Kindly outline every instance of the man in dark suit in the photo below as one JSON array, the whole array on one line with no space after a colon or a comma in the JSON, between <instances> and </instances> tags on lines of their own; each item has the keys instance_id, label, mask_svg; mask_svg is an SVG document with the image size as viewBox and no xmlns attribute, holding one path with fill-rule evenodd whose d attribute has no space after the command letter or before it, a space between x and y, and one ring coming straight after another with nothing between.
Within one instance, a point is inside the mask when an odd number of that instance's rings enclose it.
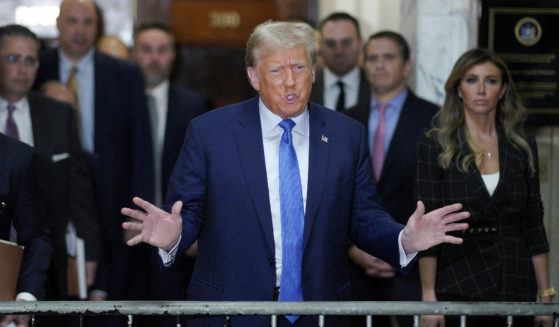
<instances>
[{"instance_id":1,"label":"man in dark suit","mask_svg":"<svg viewBox=\"0 0 559 327\"><path fill-rule=\"evenodd\" d=\"M140 231L128 244L134 245L144 241L159 248L165 266L171 264L175 256L198 239L198 255L187 297L192 300L309 301L349 300L349 291L347 247L350 241L403 270L417 251L441 242L461 242L456 238L445 235L445 231L465 228L467 224L453 223L469 214L454 213L461 205L448 206L424 215L421 202L405 228L396 222L383 210L373 184L364 128L361 124L343 115L308 101L313 80L316 55L314 30L305 23L267 22L256 27L247 43L247 72L252 85L259 93L258 97L204 114L192 120L170 182L167 208L172 204L170 214L139 198L133 201L147 212L123 208L122 213L140 221L123 223L125 229ZM279 317L278 325L317 326L317 317L288 316ZM241 326L268 326L268 317L232 317L229 324ZM222 319L197 317L189 321L189 326L223 326ZM328 317L326 324L346 325L344 318Z\"/></svg>"},{"instance_id":2,"label":"man in dark suit","mask_svg":"<svg viewBox=\"0 0 559 327\"><path fill-rule=\"evenodd\" d=\"M140 25L135 32L134 44L131 54L132 60L138 64L144 78L150 113L154 154L155 180L155 199L154 204L161 207L165 198L169 179L183 143L189 120L205 112L205 103L204 99L192 91L170 82L169 78L176 55L175 51L174 36L168 27L161 23L154 22ZM149 267L147 299L156 300L181 300L185 298L186 290L194 262L194 258L183 255L178 256L175 265L163 273L159 267L159 257L155 248L149 248L149 257L152 263ZM161 316L155 325L159 326L167 325L176 326L176 319L172 317L166 317Z\"/></svg>"},{"instance_id":3,"label":"man in dark suit","mask_svg":"<svg viewBox=\"0 0 559 327\"><path fill-rule=\"evenodd\" d=\"M316 73L316 78L310 96L310 101L323 105L328 108L342 111L357 105L363 105L369 96L369 86L363 70L360 68L359 61L363 43L360 33L359 23L354 17L346 13L336 12L327 17L319 24L319 30L321 34L320 47L325 67Z\"/></svg>"},{"instance_id":4,"label":"man in dark suit","mask_svg":"<svg viewBox=\"0 0 559 327\"><path fill-rule=\"evenodd\" d=\"M0 62L0 103L2 113L6 112L5 120L0 118L0 130L8 135L34 147L36 155L37 178L41 201L35 200L39 205L45 227L51 232L54 254L47 281L45 298L49 300L62 300L67 298L67 254L75 255L75 248L70 249L66 241L68 234L85 239L86 273L90 286L93 282L100 255L99 223L90 172L80 147L73 110L69 105L52 100L42 95L29 91L37 73L39 41L35 34L25 27L17 25L0 26L0 51L9 59Z\"/></svg>"},{"instance_id":5,"label":"man in dark suit","mask_svg":"<svg viewBox=\"0 0 559 327\"><path fill-rule=\"evenodd\" d=\"M400 223L405 224L410 214L414 212L416 204L415 181L412 164L417 142L423 133L428 130L432 118L438 108L433 104L419 98L406 87L406 80L411 70L408 44L402 36L392 31L381 31L371 36L365 45L364 68L371 87L368 102L347 111L348 115L358 120L367 127L369 148L373 156L378 154L374 147L378 145L384 159L376 162L377 167L373 167L377 189L388 213ZM350 257L354 263L351 267L353 300L376 301L397 300L404 301L421 300L421 290L417 266L412 267L407 276L395 271L386 263L352 246L349 252ZM400 326L412 326L412 318L408 316L396 316ZM374 317L375 326L391 326L388 317ZM354 322L355 327L364 325L364 319L357 317ZM382 142L374 140L382 129L385 133ZM382 118L378 107L387 105L384 109Z\"/></svg>"},{"instance_id":6,"label":"man in dark suit","mask_svg":"<svg viewBox=\"0 0 559 327\"><path fill-rule=\"evenodd\" d=\"M40 211L38 207L38 194L34 172L33 149L25 144L0 133L0 190L0 239L6 240L10 239L10 231L12 223L16 231L17 243L25 248L18 279L16 300L21 301L42 299L48 269L53 251L49 238L42 231L40 220ZM16 316L11 315L5 316L0 315L0 324L6 326L12 321L19 326L28 326L29 316L20 315Z\"/></svg>"},{"instance_id":7,"label":"man in dark suit","mask_svg":"<svg viewBox=\"0 0 559 327\"><path fill-rule=\"evenodd\" d=\"M146 159L152 157L151 137L148 112L146 106L141 73L133 64L107 56L95 50L94 43L97 32L97 16L93 3L88 0L65 0L61 3L57 26L59 33L60 48L44 51L40 57L40 65L35 86L37 87L47 80L59 80L70 86L77 95L79 116L78 122L83 149L88 153L88 157L94 176L96 195L102 220L102 235L104 243L103 259L98 270L96 281L93 287L97 292L90 292L90 298L98 300L106 298L115 299L136 298L135 291L141 292L141 288L135 284L134 272L129 269L136 264L130 261L136 256L124 246L123 235L120 225L122 218L119 213L119 207L129 203L131 194L141 193L151 199L153 198L153 166L151 161Z\"/></svg>"}]
</instances>

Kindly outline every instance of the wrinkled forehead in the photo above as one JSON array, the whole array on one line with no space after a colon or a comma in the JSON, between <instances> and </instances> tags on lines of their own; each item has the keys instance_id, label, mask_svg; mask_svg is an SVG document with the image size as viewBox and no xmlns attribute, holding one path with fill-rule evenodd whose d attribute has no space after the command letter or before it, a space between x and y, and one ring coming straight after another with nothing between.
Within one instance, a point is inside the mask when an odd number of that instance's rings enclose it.
<instances>
[{"instance_id":1,"label":"wrinkled forehead","mask_svg":"<svg viewBox=\"0 0 559 327\"><path fill-rule=\"evenodd\" d=\"M303 50L301 53L302 55L291 62L297 61L299 63L307 64L311 62L311 56L307 48L304 44L298 44L291 46L285 46L270 44L266 45L262 45L259 47L254 49L255 66L258 66L262 62L273 57L281 56L291 50L294 50L299 48Z\"/></svg>"}]
</instances>

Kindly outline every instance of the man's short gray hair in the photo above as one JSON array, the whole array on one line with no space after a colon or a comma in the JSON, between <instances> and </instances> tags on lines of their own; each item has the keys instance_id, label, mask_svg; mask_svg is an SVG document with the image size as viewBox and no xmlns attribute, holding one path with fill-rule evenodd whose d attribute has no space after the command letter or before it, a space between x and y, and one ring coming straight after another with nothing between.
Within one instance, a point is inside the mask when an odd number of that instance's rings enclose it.
<instances>
[{"instance_id":1,"label":"man's short gray hair","mask_svg":"<svg viewBox=\"0 0 559 327\"><path fill-rule=\"evenodd\" d=\"M255 27L247 42L245 60L246 67L255 67L261 58L277 50L288 50L300 46L305 46L309 62L314 67L317 61L316 36L315 30L308 24L300 22L271 21L267 21Z\"/></svg>"}]
</instances>

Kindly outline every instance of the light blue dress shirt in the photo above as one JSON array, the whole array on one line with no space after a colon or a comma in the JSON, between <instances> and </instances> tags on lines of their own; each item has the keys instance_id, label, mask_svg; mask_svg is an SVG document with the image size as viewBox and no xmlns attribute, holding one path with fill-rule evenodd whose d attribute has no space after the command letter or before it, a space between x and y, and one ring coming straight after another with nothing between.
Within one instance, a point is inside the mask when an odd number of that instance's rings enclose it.
<instances>
[{"instance_id":1,"label":"light blue dress shirt","mask_svg":"<svg viewBox=\"0 0 559 327\"><path fill-rule=\"evenodd\" d=\"M94 108L95 102L95 84L94 61L94 50L92 49L84 56L76 66L77 70L77 74L78 100L80 116L80 136L83 149L90 153L94 153L94 140L95 112ZM59 48L58 52L59 56L59 75L61 83L67 83L74 65L63 53Z\"/></svg>"}]
</instances>

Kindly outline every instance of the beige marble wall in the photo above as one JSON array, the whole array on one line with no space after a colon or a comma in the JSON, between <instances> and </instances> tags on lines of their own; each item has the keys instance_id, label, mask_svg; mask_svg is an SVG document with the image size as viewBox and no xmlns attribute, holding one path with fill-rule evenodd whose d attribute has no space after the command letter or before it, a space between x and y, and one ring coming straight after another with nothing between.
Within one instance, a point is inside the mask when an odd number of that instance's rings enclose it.
<instances>
[{"instance_id":1,"label":"beige marble wall","mask_svg":"<svg viewBox=\"0 0 559 327\"><path fill-rule=\"evenodd\" d=\"M549 263L550 261L550 274L551 284L558 288L559 286L559 205L557 193L555 192L559 186L559 165L556 163L559 162L559 126L553 127L549 126L548 127L530 128L528 132L536 137L538 145L540 173L540 187L544 209L544 221L546 226L548 239L550 246Z\"/></svg>"}]
</instances>

